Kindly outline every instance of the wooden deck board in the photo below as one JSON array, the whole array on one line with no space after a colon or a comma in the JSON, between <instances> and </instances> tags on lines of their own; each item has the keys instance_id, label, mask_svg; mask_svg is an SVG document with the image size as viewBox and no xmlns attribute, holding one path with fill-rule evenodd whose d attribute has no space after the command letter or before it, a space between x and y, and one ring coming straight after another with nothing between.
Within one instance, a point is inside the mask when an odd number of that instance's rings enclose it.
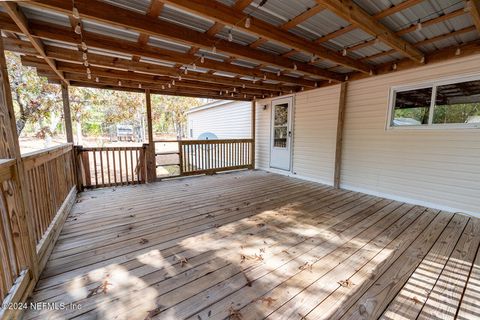
<instances>
[{"instance_id":1,"label":"wooden deck board","mask_svg":"<svg viewBox=\"0 0 480 320\"><path fill-rule=\"evenodd\" d=\"M260 171L241 172L177 180L146 185L101 189L82 193L70 214L34 293L33 302L81 303L81 310L47 310L26 312L25 319L224 319L238 315L243 319L376 319L414 319L419 316L449 319L458 314L463 320L479 316L474 303L480 299L478 261L480 220L344 190L339 190L323 185ZM439 302L439 294L450 300L445 304Z\"/></svg>"}]
</instances>

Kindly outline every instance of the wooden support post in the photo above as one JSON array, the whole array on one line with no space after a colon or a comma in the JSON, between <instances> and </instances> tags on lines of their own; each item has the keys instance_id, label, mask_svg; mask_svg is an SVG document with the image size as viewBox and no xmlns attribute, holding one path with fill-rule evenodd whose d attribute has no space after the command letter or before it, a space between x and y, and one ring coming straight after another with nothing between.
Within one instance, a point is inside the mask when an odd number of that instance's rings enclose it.
<instances>
[{"instance_id":1,"label":"wooden support post","mask_svg":"<svg viewBox=\"0 0 480 320\"><path fill-rule=\"evenodd\" d=\"M61 87L62 89L62 94L63 106L64 116L65 128L67 140L68 143L73 143L73 135L72 124L70 106L69 97L68 86L64 84L63 83Z\"/></svg>"},{"instance_id":2,"label":"wooden support post","mask_svg":"<svg viewBox=\"0 0 480 320\"><path fill-rule=\"evenodd\" d=\"M340 90L338 110L337 126L336 145L335 154L334 177L334 188L340 188L341 168L342 149L343 137L343 132L345 113L346 100L347 82L342 82L340 85Z\"/></svg>"},{"instance_id":3,"label":"wooden support post","mask_svg":"<svg viewBox=\"0 0 480 320\"><path fill-rule=\"evenodd\" d=\"M0 145L0 159L14 159L16 163L14 174L14 181L6 187L15 199L16 203L13 222L15 231L15 241L22 245L23 254L18 256L19 261L21 268L30 272L30 279L33 279L32 283L27 287L22 295L30 294L38 278L38 265L34 233L32 227L34 226L33 217L30 213L31 206L29 200L24 167L21 157L13 105L3 44L3 40L0 40Z\"/></svg>"},{"instance_id":4,"label":"wooden support post","mask_svg":"<svg viewBox=\"0 0 480 320\"><path fill-rule=\"evenodd\" d=\"M146 98L146 107L147 119L148 141L149 141L147 151L147 158L146 162L147 170L147 182L154 182L156 179L156 164L155 145L153 135L153 124L152 117L151 98L150 89L145 90Z\"/></svg>"},{"instance_id":5,"label":"wooden support post","mask_svg":"<svg viewBox=\"0 0 480 320\"><path fill-rule=\"evenodd\" d=\"M256 100L252 100L251 111L251 133L252 143L251 162L251 169L255 169L255 151L256 145L255 147L256 135Z\"/></svg>"}]
</instances>

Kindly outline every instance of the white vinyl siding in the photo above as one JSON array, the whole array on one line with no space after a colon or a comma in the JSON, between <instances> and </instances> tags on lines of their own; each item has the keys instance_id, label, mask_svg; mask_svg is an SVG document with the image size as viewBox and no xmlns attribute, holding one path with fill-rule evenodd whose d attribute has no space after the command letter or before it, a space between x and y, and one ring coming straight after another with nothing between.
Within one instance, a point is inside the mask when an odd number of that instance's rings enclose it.
<instances>
[{"instance_id":1,"label":"white vinyl siding","mask_svg":"<svg viewBox=\"0 0 480 320\"><path fill-rule=\"evenodd\" d=\"M304 177L330 185L333 185L333 177L335 157L336 137L338 110L338 105L341 86L337 85L319 89L303 92L296 95L295 104L293 156L293 172L300 177Z\"/></svg>"},{"instance_id":2,"label":"white vinyl siding","mask_svg":"<svg viewBox=\"0 0 480 320\"><path fill-rule=\"evenodd\" d=\"M294 98L293 143L293 175L331 185L333 184L334 159L339 93L340 95L340 86L332 86L308 91L297 94ZM257 167L268 170L270 155L270 134L271 100L262 100L257 103ZM263 105L268 105L268 110L263 110Z\"/></svg>"},{"instance_id":3,"label":"white vinyl siding","mask_svg":"<svg viewBox=\"0 0 480 320\"><path fill-rule=\"evenodd\" d=\"M251 102L233 102L192 112L188 114L187 118L188 130L188 138L196 139L203 133L210 132L216 135L218 139L251 138ZM193 133L193 137L189 136L192 131Z\"/></svg>"},{"instance_id":4,"label":"white vinyl siding","mask_svg":"<svg viewBox=\"0 0 480 320\"><path fill-rule=\"evenodd\" d=\"M341 177L341 188L354 190L446 210L463 212L480 216L480 129L471 128L455 129L418 130L406 128L399 130L386 130L389 104L389 93L392 87L399 86L420 84L427 81L436 81L480 74L480 54L403 71L349 82L347 90ZM340 85L303 92L295 95L294 110L293 172L299 177L331 184L333 179L338 100ZM257 102L257 168L268 169L270 150L270 99ZM263 104L268 104L268 111L262 111Z\"/></svg>"},{"instance_id":5,"label":"white vinyl siding","mask_svg":"<svg viewBox=\"0 0 480 320\"><path fill-rule=\"evenodd\" d=\"M385 130L388 105L388 95L391 87L469 75L480 72L480 56L478 55L442 63L352 82L348 84L344 134L341 183L342 187L409 201L431 206L480 214L480 129L454 129L418 130L403 128L405 130Z\"/></svg>"},{"instance_id":6,"label":"white vinyl siding","mask_svg":"<svg viewBox=\"0 0 480 320\"><path fill-rule=\"evenodd\" d=\"M255 164L256 168L265 169L269 169L270 157L270 143L271 121L271 100L261 100L257 101L256 108L256 137L255 145L256 149L255 154ZM265 110L264 111L264 106L267 106Z\"/></svg>"}]
</instances>

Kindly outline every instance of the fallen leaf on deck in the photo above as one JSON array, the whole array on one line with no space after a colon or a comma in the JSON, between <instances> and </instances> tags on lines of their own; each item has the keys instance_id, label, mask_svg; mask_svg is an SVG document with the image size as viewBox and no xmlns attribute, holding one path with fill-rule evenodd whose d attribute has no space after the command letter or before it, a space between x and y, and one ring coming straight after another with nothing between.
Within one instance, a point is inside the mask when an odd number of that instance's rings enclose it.
<instances>
[{"instance_id":1,"label":"fallen leaf on deck","mask_svg":"<svg viewBox=\"0 0 480 320\"><path fill-rule=\"evenodd\" d=\"M144 238L140 238L142 239L138 242L141 244L145 244L149 242L149 240Z\"/></svg>"},{"instance_id":2,"label":"fallen leaf on deck","mask_svg":"<svg viewBox=\"0 0 480 320\"><path fill-rule=\"evenodd\" d=\"M264 261L262 260L264 260L262 255L256 255L258 254L250 255L245 255L241 254L240 256L241 260L240 263L242 263L246 260Z\"/></svg>"},{"instance_id":3,"label":"fallen leaf on deck","mask_svg":"<svg viewBox=\"0 0 480 320\"><path fill-rule=\"evenodd\" d=\"M183 257L181 258L180 259L180 266L183 267L188 263L188 259L184 257Z\"/></svg>"},{"instance_id":4,"label":"fallen leaf on deck","mask_svg":"<svg viewBox=\"0 0 480 320\"><path fill-rule=\"evenodd\" d=\"M232 320L242 320L243 318L239 310L235 309L232 307L230 307L229 312L229 319Z\"/></svg>"},{"instance_id":5,"label":"fallen leaf on deck","mask_svg":"<svg viewBox=\"0 0 480 320\"><path fill-rule=\"evenodd\" d=\"M257 226L258 227L260 228L265 227L266 224L264 223L258 223Z\"/></svg>"},{"instance_id":6,"label":"fallen leaf on deck","mask_svg":"<svg viewBox=\"0 0 480 320\"><path fill-rule=\"evenodd\" d=\"M160 306L152 310L148 311L148 313L146 317L145 316L144 320L150 320L152 319L159 314L160 314L161 310L162 310L162 306Z\"/></svg>"},{"instance_id":7,"label":"fallen leaf on deck","mask_svg":"<svg viewBox=\"0 0 480 320\"><path fill-rule=\"evenodd\" d=\"M415 296L410 299L416 304L421 304L421 301Z\"/></svg>"},{"instance_id":8,"label":"fallen leaf on deck","mask_svg":"<svg viewBox=\"0 0 480 320\"><path fill-rule=\"evenodd\" d=\"M98 286L94 288L89 290L89 295L88 293L87 298L89 298L100 293L102 293L106 294L108 289L108 286L113 285L106 280L105 280Z\"/></svg>"},{"instance_id":9,"label":"fallen leaf on deck","mask_svg":"<svg viewBox=\"0 0 480 320\"><path fill-rule=\"evenodd\" d=\"M289 251L285 249L281 251L284 252L282 253L289 254Z\"/></svg>"},{"instance_id":10,"label":"fallen leaf on deck","mask_svg":"<svg viewBox=\"0 0 480 320\"><path fill-rule=\"evenodd\" d=\"M355 284L349 279L345 280L342 280L338 281L338 284L343 287L350 288L354 286Z\"/></svg>"},{"instance_id":11,"label":"fallen leaf on deck","mask_svg":"<svg viewBox=\"0 0 480 320\"><path fill-rule=\"evenodd\" d=\"M260 253L265 253L265 248L261 248L259 249Z\"/></svg>"},{"instance_id":12,"label":"fallen leaf on deck","mask_svg":"<svg viewBox=\"0 0 480 320\"><path fill-rule=\"evenodd\" d=\"M307 261L308 262L306 262L301 266L298 268L301 270L310 270L311 272L312 268L312 264Z\"/></svg>"},{"instance_id":13,"label":"fallen leaf on deck","mask_svg":"<svg viewBox=\"0 0 480 320\"><path fill-rule=\"evenodd\" d=\"M278 300L271 297L259 297L261 298L257 298L256 301L259 301L265 303L269 307L276 301Z\"/></svg>"}]
</instances>

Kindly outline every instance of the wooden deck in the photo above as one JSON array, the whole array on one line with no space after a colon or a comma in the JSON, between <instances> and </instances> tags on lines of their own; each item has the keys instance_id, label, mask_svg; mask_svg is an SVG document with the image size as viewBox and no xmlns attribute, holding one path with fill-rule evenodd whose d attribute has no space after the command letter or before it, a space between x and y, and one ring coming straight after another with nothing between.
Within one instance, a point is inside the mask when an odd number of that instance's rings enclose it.
<instances>
[{"instance_id":1,"label":"wooden deck","mask_svg":"<svg viewBox=\"0 0 480 320\"><path fill-rule=\"evenodd\" d=\"M336 190L323 185L259 171L247 171L234 173L200 177L143 185L105 189L82 193L73 209L37 286L32 300L36 302L78 303L82 309L30 311L25 315L27 319L131 319L375 319L467 319L480 318L480 258L477 254L480 240L480 220L462 215L443 212L343 190Z\"/></svg>"}]
</instances>

